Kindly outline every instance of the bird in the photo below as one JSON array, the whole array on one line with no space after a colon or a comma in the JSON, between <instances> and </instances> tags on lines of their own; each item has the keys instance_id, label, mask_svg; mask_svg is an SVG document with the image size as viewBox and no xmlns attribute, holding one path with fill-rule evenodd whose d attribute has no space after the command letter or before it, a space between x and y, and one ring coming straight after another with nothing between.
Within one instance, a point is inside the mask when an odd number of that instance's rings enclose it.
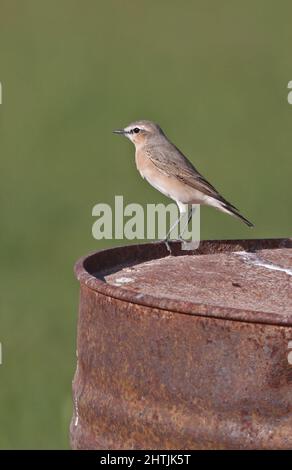
<instances>
[{"instance_id":1,"label":"bird","mask_svg":"<svg viewBox=\"0 0 292 470\"><path fill-rule=\"evenodd\" d=\"M250 227L254 226L249 220L242 215L236 207L225 199L204 177L187 158L168 138L159 125L151 121L145 120L138 120L128 125L124 128L114 130L113 133L123 135L129 139L135 146L135 160L137 168L142 177L156 189L166 196L175 201L179 208L180 216L169 230L165 238L166 243L169 239L170 233L179 222L186 212L188 213L187 221L184 227L181 231L179 239L183 240L182 235L191 219L195 209L192 205L208 205L237 218Z\"/></svg>"}]
</instances>

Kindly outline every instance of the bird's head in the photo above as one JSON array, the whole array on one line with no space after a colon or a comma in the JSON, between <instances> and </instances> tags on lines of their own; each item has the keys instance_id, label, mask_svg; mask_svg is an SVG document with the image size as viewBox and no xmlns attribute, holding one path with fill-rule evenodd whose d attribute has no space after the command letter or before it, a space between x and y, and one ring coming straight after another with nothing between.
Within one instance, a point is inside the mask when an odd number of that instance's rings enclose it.
<instances>
[{"instance_id":1,"label":"bird's head","mask_svg":"<svg viewBox=\"0 0 292 470\"><path fill-rule=\"evenodd\" d=\"M162 130L158 125L153 122L144 120L139 120L141 121L136 121L130 124L123 129L119 129L112 131L115 133L124 135L132 141L136 147L138 146L142 146L150 141L160 137L164 135Z\"/></svg>"}]
</instances>

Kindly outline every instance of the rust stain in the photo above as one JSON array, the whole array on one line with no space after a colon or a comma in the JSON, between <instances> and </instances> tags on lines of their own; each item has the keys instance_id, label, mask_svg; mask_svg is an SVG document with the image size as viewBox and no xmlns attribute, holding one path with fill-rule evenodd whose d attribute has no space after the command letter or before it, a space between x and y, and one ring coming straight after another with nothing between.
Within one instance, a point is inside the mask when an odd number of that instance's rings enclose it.
<instances>
[{"instance_id":1,"label":"rust stain","mask_svg":"<svg viewBox=\"0 0 292 470\"><path fill-rule=\"evenodd\" d=\"M72 448L79 449L286 449L292 448L292 366L288 361L288 344L292 340L291 255L292 240L203 241L196 252L180 251L178 242L171 245L175 256L169 257L164 244L160 243L116 248L99 252L82 259L76 265L76 275L81 285L77 348L78 352L78 364L73 385L74 411L70 429ZM265 266L248 262L238 252L253 253ZM286 270L269 268L271 264Z\"/></svg>"}]
</instances>

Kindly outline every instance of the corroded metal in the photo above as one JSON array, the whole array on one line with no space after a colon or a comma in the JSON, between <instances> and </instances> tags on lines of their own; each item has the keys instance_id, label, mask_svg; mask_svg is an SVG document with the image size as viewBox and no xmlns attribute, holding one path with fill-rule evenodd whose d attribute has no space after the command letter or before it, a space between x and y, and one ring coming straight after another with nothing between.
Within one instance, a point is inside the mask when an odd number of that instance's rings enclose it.
<instances>
[{"instance_id":1,"label":"corroded metal","mask_svg":"<svg viewBox=\"0 0 292 470\"><path fill-rule=\"evenodd\" d=\"M73 385L74 412L70 428L72 447L78 449L284 449L292 448L292 366L289 354L292 350L292 241L285 240L214 241L201 243L200 248L194 252L180 251L180 243L172 243L173 256L169 256L163 243L130 246L101 251L80 260L76 265L75 271L81 285L77 348L78 352L77 368Z\"/></svg>"}]
</instances>

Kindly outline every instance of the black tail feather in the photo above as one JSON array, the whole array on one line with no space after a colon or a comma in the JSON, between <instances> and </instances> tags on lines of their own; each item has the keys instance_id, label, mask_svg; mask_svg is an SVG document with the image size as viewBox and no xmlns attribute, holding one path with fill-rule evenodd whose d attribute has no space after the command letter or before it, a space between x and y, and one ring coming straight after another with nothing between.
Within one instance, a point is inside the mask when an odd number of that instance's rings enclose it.
<instances>
[{"instance_id":1,"label":"black tail feather","mask_svg":"<svg viewBox=\"0 0 292 470\"><path fill-rule=\"evenodd\" d=\"M238 218L246 224L246 225L250 227L254 227L254 224L249 221L248 219L241 215L237 209L233 206L230 204L223 204L224 208L229 212Z\"/></svg>"}]
</instances>

